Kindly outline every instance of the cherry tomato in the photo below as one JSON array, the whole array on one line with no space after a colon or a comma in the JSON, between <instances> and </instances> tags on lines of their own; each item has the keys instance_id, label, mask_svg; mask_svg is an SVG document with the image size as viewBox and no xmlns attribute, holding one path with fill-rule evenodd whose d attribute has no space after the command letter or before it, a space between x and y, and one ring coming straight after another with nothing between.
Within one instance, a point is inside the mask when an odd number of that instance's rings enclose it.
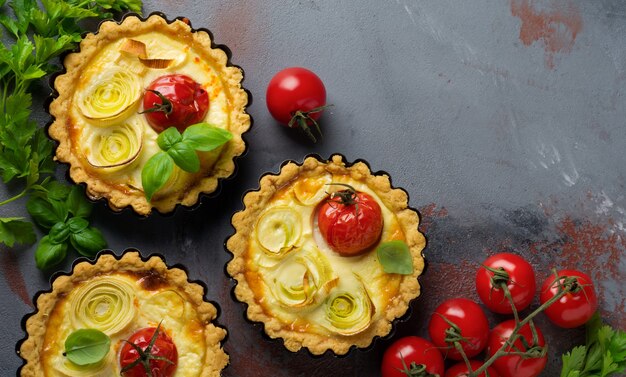
<instances>
[{"instance_id":1,"label":"cherry tomato","mask_svg":"<svg viewBox=\"0 0 626 377\"><path fill-rule=\"evenodd\" d=\"M468 369L465 362L460 362L452 366L446 370L445 377L467 377L469 373ZM486 372L483 372L476 377L499 377L495 369L490 366L487 368ZM475 360L470 360L470 365L473 371L477 370L479 368L483 365L483 362Z\"/></svg>"},{"instance_id":2,"label":"cherry tomato","mask_svg":"<svg viewBox=\"0 0 626 377\"><path fill-rule=\"evenodd\" d=\"M314 73L307 69L299 67L291 67L278 72L269 82L266 94L266 101L268 109L274 119L280 123L291 128L301 128L311 140L317 141L311 130L309 126L313 125L319 134L319 129L317 121L321 116L326 102L326 89L321 79Z\"/></svg>"},{"instance_id":3,"label":"cherry tomato","mask_svg":"<svg viewBox=\"0 0 626 377\"><path fill-rule=\"evenodd\" d=\"M542 304L558 294L559 290L559 284L564 284L564 277L576 277L575 290L566 294L547 308L544 312L552 322L558 326L565 328L572 328L580 326L586 323L593 315L596 311L598 306L597 298L592 279L585 273L575 270L562 270L557 272L558 278L553 274L544 282L541 290L540 301Z\"/></svg>"},{"instance_id":4,"label":"cherry tomato","mask_svg":"<svg viewBox=\"0 0 626 377\"><path fill-rule=\"evenodd\" d=\"M318 225L322 235L331 248L342 256L353 256L365 252L379 240L383 226L383 220L380 206L372 196L363 192L357 192L349 186L347 189L332 193L330 197L321 205L318 211Z\"/></svg>"},{"instance_id":5,"label":"cherry tomato","mask_svg":"<svg viewBox=\"0 0 626 377\"><path fill-rule=\"evenodd\" d=\"M120 365L122 369L127 366L135 362L139 358L143 356L133 347L129 343L134 344L144 351L144 357L148 359L152 377L171 377L175 373L178 362L178 356L177 349L171 338L160 328L156 336L156 339L151 349L147 349L157 329L154 326L137 330L123 346L120 352ZM140 363L121 374L125 377L146 377L148 374L143 365ZM170 362L163 360L163 358L169 360ZM158 357L158 359L153 358Z\"/></svg>"},{"instance_id":6,"label":"cherry tomato","mask_svg":"<svg viewBox=\"0 0 626 377\"><path fill-rule=\"evenodd\" d=\"M499 357L492 365L501 377L537 377L545 367L547 362L547 354L542 354L538 348L536 357L524 358L519 355L510 355ZM515 320L507 320L494 327L490 333L487 350L488 358L494 355L510 337L515 326ZM536 346L545 347L545 341L542 333L539 328L535 326L537 334L537 343L533 345L533 337L530 325L526 324L519 332L529 346ZM505 352L523 352L528 350L520 338L518 338L512 347L506 347Z\"/></svg>"},{"instance_id":7,"label":"cherry tomato","mask_svg":"<svg viewBox=\"0 0 626 377\"><path fill-rule=\"evenodd\" d=\"M381 370L382 377L405 377L410 374L404 373L405 367L410 371L413 362L417 366L424 365L427 372L431 374L443 376L444 370L444 361L440 351L430 342L425 339L414 336L407 336L397 340L390 346L386 350L383 356Z\"/></svg>"},{"instance_id":8,"label":"cherry tomato","mask_svg":"<svg viewBox=\"0 0 626 377\"><path fill-rule=\"evenodd\" d=\"M499 253L487 258L477 272L476 281L476 287L478 295L483 302L491 311L502 314L509 314L513 312L510 301L504 296L504 292L502 288L502 284L507 287L518 312L528 307L533 300L536 289L535 275L532 266L523 258L517 255L509 253Z\"/></svg>"},{"instance_id":9,"label":"cherry tomato","mask_svg":"<svg viewBox=\"0 0 626 377\"><path fill-rule=\"evenodd\" d=\"M454 327L449 323L454 324L457 328L458 341L466 355L471 358L477 355L486 347L489 330L489 326L487 318L481 307L473 301L465 298L456 298L445 301L437 307L435 311L431 316L428 329L431 340L438 347L447 349L444 355L455 360L461 360L462 356L455 348L453 344L454 340L450 336L446 334L447 330Z\"/></svg>"},{"instance_id":10,"label":"cherry tomato","mask_svg":"<svg viewBox=\"0 0 626 377\"><path fill-rule=\"evenodd\" d=\"M180 74L170 74L158 78L151 83L144 94L143 101L143 112L148 122L155 131L159 133L170 127L175 127L182 133L189 126L201 122L205 117L208 111L209 105L209 98L205 89L198 83L188 76Z\"/></svg>"}]
</instances>

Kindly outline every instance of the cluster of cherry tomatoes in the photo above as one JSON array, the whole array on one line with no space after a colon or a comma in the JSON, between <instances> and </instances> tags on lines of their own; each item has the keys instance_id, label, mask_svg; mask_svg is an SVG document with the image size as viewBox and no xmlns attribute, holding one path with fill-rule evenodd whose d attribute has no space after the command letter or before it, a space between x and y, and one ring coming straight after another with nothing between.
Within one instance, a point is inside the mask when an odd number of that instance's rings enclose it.
<instances>
[{"instance_id":1,"label":"cluster of cherry tomatoes","mask_svg":"<svg viewBox=\"0 0 626 377\"><path fill-rule=\"evenodd\" d=\"M591 277L577 270L561 270L549 276L542 285L539 297L540 306L523 319L517 314L532 304L536 291L535 274L530 264L522 257L509 253L500 253L487 258L478 270L476 278L476 290L483 304L491 311L501 314L513 314L515 318L499 323L490 330L487 317L480 304L465 298L456 298L445 301L439 305L431 316L428 326L430 341L416 336L410 336L398 339L385 352L382 362L382 377L428 376L457 377L469 376L469 372L465 358L469 359L472 372L477 370L486 362L473 359L486 349L486 361L496 355L486 370L478 377L535 377L543 370L547 362L545 340L540 329L530 320L541 311L557 326L568 328L581 326L591 318L597 309L597 298ZM460 362L445 370L444 358Z\"/></svg>"}]
</instances>

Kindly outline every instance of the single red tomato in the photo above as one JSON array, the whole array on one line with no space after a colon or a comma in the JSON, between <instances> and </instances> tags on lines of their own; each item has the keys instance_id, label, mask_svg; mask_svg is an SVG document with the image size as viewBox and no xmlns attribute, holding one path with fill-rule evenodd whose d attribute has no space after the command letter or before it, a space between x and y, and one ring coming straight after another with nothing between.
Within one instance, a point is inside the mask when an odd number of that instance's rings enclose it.
<instances>
[{"instance_id":1,"label":"single red tomato","mask_svg":"<svg viewBox=\"0 0 626 377\"><path fill-rule=\"evenodd\" d=\"M188 76L180 74L170 74L158 78L151 83L144 94L143 101L143 112L148 122L155 131L159 133L170 127L176 127L181 133L189 126L201 122L205 117L208 111L209 105L209 98L205 89L198 83Z\"/></svg>"},{"instance_id":2,"label":"single red tomato","mask_svg":"<svg viewBox=\"0 0 626 377\"><path fill-rule=\"evenodd\" d=\"M520 338L515 341L513 347L504 348L506 352L523 352L529 349L524 346L524 343L528 344L530 348L533 348L535 357L523 358L519 355L508 355L500 357L492 364L501 377L537 377L545 367L547 363L547 356L545 352L545 341L542 333L539 328L535 325L537 336L536 343L533 343L533 335L530 325L526 324L519 331ZM499 324L493 328L489 335L487 351L488 358L494 355L510 337L515 327L515 320L508 320ZM526 341L522 342L521 337Z\"/></svg>"},{"instance_id":3,"label":"single red tomato","mask_svg":"<svg viewBox=\"0 0 626 377\"><path fill-rule=\"evenodd\" d=\"M479 296L483 302L491 311L502 314L509 314L513 312L510 301L505 297L503 287L504 285L509 291L517 311L521 311L530 305L533 300L536 290L536 286L535 275L532 266L523 258L515 254L507 253L498 253L486 259L478 270L476 278L476 289Z\"/></svg>"},{"instance_id":4,"label":"single red tomato","mask_svg":"<svg viewBox=\"0 0 626 377\"><path fill-rule=\"evenodd\" d=\"M443 376L444 370L444 361L440 351L432 343L425 339L414 336L407 336L397 340L387 348L383 356L381 368L382 377L404 377L412 375L406 372L422 365L429 374Z\"/></svg>"},{"instance_id":5,"label":"single red tomato","mask_svg":"<svg viewBox=\"0 0 626 377\"><path fill-rule=\"evenodd\" d=\"M432 341L436 346L447 350L444 353L445 356L455 360L461 360L462 356L454 346L454 341L458 341L467 357L471 358L477 355L486 347L489 330L489 326L487 318L481 307L473 301L465 298L448 299L438 306L435 311L431 316L428 328L429 334ZM449 329L453 329L456 333L456 337L451 335Z\"/></svg>"},{"instance_id":6,"label":"single red tomato","mask_svg":"<svg viewBox=\"0 0 626 377\"><path fill-rule=\"evenodd\" d=\"M153 377L171 377L175 373L178 363L178 355L176 346L168 335L160 328L157 334L157 328L153 327L147 327L139 330L133 334L123 346L120 352L120 365L122 370L134 363L138 359L148 360L151 374L148 374L142 362L129 369L121 373L125 377L145 377L149 375ZM151 341L154 336L156 336L153 346L149 347ZM134 344L143 351L140 352L130 344Z\"/></svg>"},{"instance_id":7,"label":"single red tomato","mask_svg":"<svg viewBox=\"0 0 626 377\"><path fill-rule=\"evenodd\" d=\"M366 251L378 241L382 232L383 220L380 206L373 197L366 193L356 191L348 185L345 190L332 193L328 199L321 205L318 211L318 224L321 234L332 249L342 256L354 256Z\"/></svg>"},{"instance_id":8,"label":"single red tomato","mask_svg":"<svg viewBox=\"0 0 626 377\"><path fill-rule=\"evenodd\" d=\"M266 103L269 111L274 119L280 123L291 128L301 128L309 138L315 142L317 140L310 129L312 125L319 134L321 134L317 121L321 116L326 104L326 89L321 79L313 72L307 69L299 67L291 67L279 71L269 82L266 93Z\"/></svg>"},{"instance_id":9,"label":"single red tomato","mask_svg":"<svg viewBox=\"0 0 626 377\"><path fill-rule=\"evenodd\" d=\"M574 270L562 270L557 272L557 275L552 274L544 283L541 290L540 299L541 304L546 302L559 293L559 286L567 283L566 278L576 278L572 291L567 293L562 297L547 308L544 312L552 322L558 326L565 328L572 328L580 326L586 323L593 315L596 311L598 306L598 302L592 279L586 274L580 271Z\"/></svg>"},{"instance_id":10,"label":"single red tomato","mask_svg":"<svg viewBox=\"0 0 626 377\"><path fill-rule=\"evenodd\" d=\"M452 366L446 370L445 377L466 377L469 375L469 371L465 362L461 362ZM476 377L500 377L495 370L491 366L487 368L486 372L483 372ZM484 363L481 361L474 360L470 360L470 365L473 371L479 369Z\"/></svg>"}]
</instances>

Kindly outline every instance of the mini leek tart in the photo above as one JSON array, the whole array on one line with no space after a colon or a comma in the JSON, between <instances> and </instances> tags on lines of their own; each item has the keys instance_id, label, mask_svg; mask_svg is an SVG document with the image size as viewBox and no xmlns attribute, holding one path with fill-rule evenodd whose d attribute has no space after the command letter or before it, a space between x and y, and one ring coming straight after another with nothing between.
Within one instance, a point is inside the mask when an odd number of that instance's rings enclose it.
<instances>
[{"instance_id":1,"label":"mini leek tart","mask_svg":"<svg viewBox=\"0 0 626 377\"><path fill-rule=\"evenodd\" d=\"M417 278L423 272L425 237L418 231L419 217L416 211L408 207L408 198L405 191L392 187L388 175L373 175L365 163L346 164L341 155L333 155L328 162L310 156L300 165L293 162L286 163L277 175L268 174L262 177L259 190L250 192L243 199L245 208L231 217L235 232L225 243L233 258L227 265L227 273L237 281L234 291L237 300L248 304L247 315L249 320L263 323L265 332L272 338L283 338L285 347L294 352L304 347L314 354L321 354L331 349L335 354L345 354L354 346L361 348L369 346L375 337L390 334L394 320L406 314L410 302L420 294L420 285ZM329 227L324 223L325 207L342 212ZM402 266L399 270L385 265L390 258ZM388 250L396 251L405 258L396 259ZM346 227L352 220L356 228Z\"/></svg>"},{"instance_id":2,"label":"mini leek tart","mask_svg":"<svg viewBox=\"0 0 626 377\"><path fill-rule=\"evenodd\" d=\"M226 331L212 322L217 316L217 307L203 299L204 291L200 285L188 281L186 273L179 268L168 268L160 257L153 256L144 261L136 251L127 251L120 258L104 252L95 262L79 262L74 268L71 275L61 275L53 281L51 291L38 296L36 303L37 311L26 320L27 337L20 347L20 355L25 361L20 376L51 376L55 377L96 376L120 376L124 345L136 334L150 328L158 328L177 351L177 362L172 377L206 377L219 376L222 370L228 363L228 356L220 346L226 335ZM83 329L93 329L101 332L110 338L110 349L104 358L94 363L83 365L75 364L65 353L64 345L70 334Z\"/></svg>"},{"instance_id":3,"label":"mini leek tart","mask_svg":"<svg viewBox=\"0 0 626 377\"><path fill-rule=\"evenodd\" d=\"M230 177L235 171L235 158L244 152L245 146L242 135L251 125L250 116L244 111L249 99L241 84L244 75L240 68L230 65L226 52L214 46L209 33L204 30L195 30L184 20L168 21L158 14L143 20L135 16L128 16L120 23L110 21L102 23L97 33L87 35L81 43L79 51L67 55L64 61L65 72L55 79L54 86L58 95L50 104L49 111L54 118L48 132L51 137L59 142L55 156L58 161L70 164L70 177L77 183L86 183L86 193L92 199L105 198L112 209L117 210L130 206L140 215L148 215L154 208L162 213L171 212L177 204L188 206L197 204L199 193L216 193L220 179ZM228 132L233 137L224 144L207 149L195 148L200 162L199 168L190 171L175 166L169 180L156 189L145 190L142 171L150 159L162 150L157 138L163 130L153 121L160 115L172 121L167 127L173 126L182 131L192 124L203 123ZM151 84L172 77L183 77L197 87L200 105L185 108L174 102L174 109L168 108L157 114L154 107L162 105L149 99L157 95L152 93ZM189 122L180 125L176 114Z\"/></svg>"}]
</instances>

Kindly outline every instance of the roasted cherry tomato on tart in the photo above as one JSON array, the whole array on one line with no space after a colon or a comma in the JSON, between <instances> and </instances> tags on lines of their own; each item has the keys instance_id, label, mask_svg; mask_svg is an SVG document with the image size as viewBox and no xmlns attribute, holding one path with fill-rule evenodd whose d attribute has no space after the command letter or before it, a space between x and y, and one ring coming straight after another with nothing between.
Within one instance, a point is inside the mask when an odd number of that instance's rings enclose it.
<instances>
[{"instance_id":1,"label":"roasted cherry tomato on tart","mask_svg":"<svg viewBox=\"0 0 626 377\"><path fill-rule=\"evenodd\" d=\"M535 275L532 266L524 259L516 254L508 253L498 253L487 258L479 269L476 276L476 289L480 298L487 307L493 312L503 314L509 314L513 312L511 302L506 296L504 291L505 287L508 291L517 311L520 311L528 307L533 300L536 289Z\"/></svg>"},{"instance_id":2,"label":"roasted cherry tomato on tart","mask_svg":"<svg viewBox=\"0 0 626 377\"><path fill-rule=\"evenodd\" d=\"M408 336L396 340L385 352L382 360L381 373L382 377L401 377L417 375L417 371L424 371L431 375L443 376L444 368L444 361L441 353L436 346L427 340L416 336Z\"/></svg>"},{"instance_id":3,"label":"roasted cherry tomato on tart","mask_svg":"<svg viewBox=\"0 0 626 377\"><path fill-rule=\"evenodd\" d=\"M433 343L440 348L446 357L451 359L458 360L462 360L462 355L456 348L458 344L463 350L467 357L473 357L479 354L486 346L489 332L489 326L487 318L481 307L473 301L465 298L453 298L445 301L439 305L431 316L428 326L429 335Z\"/></svg>"},{"instance_id":4,"label":"roasted cherry tomato on tart","mask_svg":"<svg viewBox=\"0 0 626 377\"><path fill-rule=\"evenodd\" d=\"M321 79L314 73L307 69L299 67L291 67L278 72L271 80L268 86L266 94L266 101L268 109L273 117L280 123L290 128L301 128L308 138L315 142L316 138L311 130L312 126L319 135L322 135L317 122L326 106L326 89Z\"/></svg>"},{"instance_id":5,"label":"roasted cherry tomato on tart","mask_svg":"<svg viewBox=\"0 0 626 377\"><path fill-rule=\"evenodd\" d=\"M346 189L331 193L329 197L320 207L318 211L318 225L321 233L328 244L334 251L343 256L353 256L358 255L366 251L378 241L382 232L383 222L381 207L372 196L363 192L357 192L352 186L340 184L330 184L344 186Z\"/></svg>"},{"instance_id":6,"label":"roasted cherry tomato on tart","mask_svg":"<svg viewBox=\"0 0 626 377\"><path fill-rule=\"evenodd\" d=\"M204 119L208 111L209 105L209 98L205 89L198 83L188 76L180 74L170 74L158 78L152 82L146 90L143 99L143 111L149 123L154 130L159 133L170 127L176 127L181 133L189 126L200 122Z\"/></svg>"},{"instance_id":7,"label":"roasted cherry tomato on tart","mask_svg":"<svg viewBox=\"0 0 626 377\"><path fill-rule=\"evenodd\" d=\"M504 350L507 354L496 359L492 365L496 370L500 377L537 377L545 367L547 363L547 357L544 338L542 333L536 325L534 327L534 335L530 324L523 325L518 333L519 336L512 346L506 347ZM492 357L508 340L511 336L515 327L515 320L507 320L494 327L489 334L487 353L488 358ZM523 356L518 353L526 352L528 354Z\"/></svg>"},{"instance_id":8,"label":"roasted cherry tomato on tart","mask_svg":"<svg viewBox=\"0 0 626 377\"><path fill-rule=\"evenodd\" d=\"M144 377L148 376L157 377L170 377L174 375L178 364L178 352L176 346L168 335L159 327L150 327L141 329L134 333L123 346L120 353L120 365L122 369L122 376L127 377Z\"/></svg>"},{"instance_id":9,"label":"roasted cherry tomato on tart","mask_svg":"<svg viewBox=\"0 0 626 377\"><path fill-rule=\"evenodd\" d=\"M597 297L592 280L587 274L576 270L561 270L549 277L544 283L541 290L540 301L543 304L559 293L559 289L563 289L562 285L566 283L565 279L575 278L572 289L546 309L545 313L552 322L558 326L565 328L572 328L580 326L586 323L593 315L597 311L598 303Z\"/></svg>"},{"instance_id":10,"label":"roasted cherry tomato on tart","mask_svg":"<svg viewBox=\"0 0 626 377\"><path fill-rule=\"evenodd\" d=\"M445 377L468 377L469 373L468 368L465 362L460 362L450 367L446 370ZM493 367L488 367L486 372L481 373L476 377L499 377L499 376ZM483 362L476 360L469 360L472 371L478 370L483 364Z\"/></svg>"}]
</instances>

